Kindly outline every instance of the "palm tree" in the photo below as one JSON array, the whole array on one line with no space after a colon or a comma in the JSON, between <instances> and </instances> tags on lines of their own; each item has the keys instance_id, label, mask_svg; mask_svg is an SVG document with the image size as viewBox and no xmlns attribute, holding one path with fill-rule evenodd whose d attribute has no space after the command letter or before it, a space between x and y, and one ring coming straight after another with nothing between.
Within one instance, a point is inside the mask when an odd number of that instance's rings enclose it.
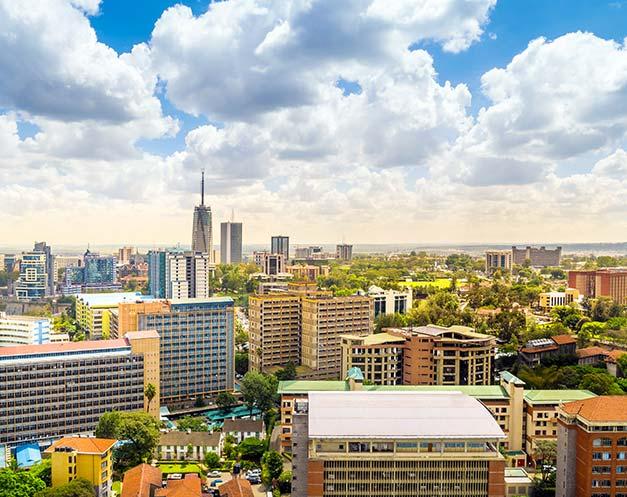
<instances>
[{"instance_id":1,"label":"palm tree","mask_svg":"<svg viewBox=\"0 0 627 497\"><path fill-rule=\"evenodd\" d=\"M147 412L149 412L150 406L150 405L152 401L156 395L156 387L152 383L148 383L145 388L144 393L144 394L148 401L147 406Z\"/></svg>"}]
</instances>

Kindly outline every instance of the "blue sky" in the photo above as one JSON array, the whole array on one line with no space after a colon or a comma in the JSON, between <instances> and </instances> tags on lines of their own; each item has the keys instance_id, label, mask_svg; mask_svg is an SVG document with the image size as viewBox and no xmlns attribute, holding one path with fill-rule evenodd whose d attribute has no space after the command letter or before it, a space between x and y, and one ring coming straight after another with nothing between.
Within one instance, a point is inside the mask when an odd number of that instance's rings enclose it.
<instances>
[{"instance_id":1,"label":"blue sky","mask_svg":"<svg viewBox=\"0 0 627 497\"><path fill-rule=\"evenodd\" d=\"M147 0L0 0L0 73L12 76L0 79L0 198L6 200L0 214L0 239L70 243L113 243L112 236L126 243L188 244L192 209L198 199L198 172L206 170L207 198L216 225L232 212L245 223L245 243L263 243L273 231L289 233L294 243L332 243L342 238L357 243L482 243L622 241L627 230L627 35L627 0L240 0L222 2Z\"/></svg>"},{"instance_id":2,"label":"blue sky","mask_svg":"<svg viewBox=\"0 0 627 497\"><path fill-rule=\"evenodd\" d=\"M506 0L498 2L492 12L481 43L473 44L468 50L458 53L445 52L437 43L431 41L417 44L432 54L440 82L450 81L454 84L465 83L471 91L473 97L471 110L475 114L481 107L490 104L481 92L481 75L495 67L504 67L514 55L524 50L530 40L540 37L552 39L573 31L588 31L602 37L622 42L627 24L627 0L608 1L602 0ZM156 21L166 9L176 4L182 4L190 7L196 16L206 12L209 1L203 0L180 1L148 0L105 0L101 6L100 13L90 19L99 39L120 53L130 51L135 44L149 40ZM182 122L181 132L175 137L139 141L140 147L151 152L164 155L183 148L185 133L209 121L203 116L192 116L173 107L162 94L160 98L166 112ZM349 81L349 91L356 91L356 86Z\"/></svg>"}]
</instances>

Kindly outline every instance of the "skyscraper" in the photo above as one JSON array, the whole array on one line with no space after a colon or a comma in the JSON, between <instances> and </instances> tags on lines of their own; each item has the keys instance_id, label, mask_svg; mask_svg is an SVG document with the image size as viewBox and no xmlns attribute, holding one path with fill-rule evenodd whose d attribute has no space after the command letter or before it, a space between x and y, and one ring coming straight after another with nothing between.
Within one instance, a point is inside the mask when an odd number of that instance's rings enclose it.
<instances>
[{"instance_id":1,"label":"skyscraper","mask_svg":"<svg viewBox=\"0 0 627 497\"><path fill-rule=\"evenodd\" d=\"M47 295L48 289L47 283L48 279L46 271L46 253L39 251L34 251L23 254L20 266L20 275L15 286L15 295L20 300L27 300L43 298Z\"/></svg>"},{"instance_id":2,"label":"skyscraper","mask_svg":"<svg viewBox=\"0 0 627 497\"><path fill-rule=\"evenodd\" d=\"M289 237L281 235L271 236L271 254L283 254L285 262L289 261Z\"/></svg>"},{"instance_id":3,"label":"skyscraper","mask_svg":"<svg viewBox=\"0 0 627 497\"><path fill-rule=\"evenodd\" d=\"M149 294L156 298L202 298L209 297L211 293L210 282L216 266L211 262L209 253L193 252L184 252L178 249L150 251L148 255L149 267Z\"/></svg>"},{"instance_id":4,"label":"skyscraper","mask_svg":"<svg viewBox=\"0 0 627 497\"><path fill-rule=\"evenodd\" d=\"M195 207L193 221L192 246L192 251L195 252L208 253L212 257L213 248L212 231L212 218L210 206L205 206L204 201L204 171L202 172L201 187L201 204Z\"/></svg>"},{"instance_id":5,"label":"skyscraper","mask_svg":"<svg viewBox=\"0 0 627 497\"><path fill-rule=\"evenodd\" d=\"M231 222L221 222L220 259L221 264L234 264L242 262L242 223Z\"/></svg>"},{"instance_id":6,"label":"skyscraper","mask_svg":"<svg viewBox=\"0 0 627 497\"><path fill-rule=\"evenodd\" d=\"M55 280L54 261L54 257L51 252L51 247L46 244L46 242L35 242L34 247L34 252L43 252L46 257L46 273L47 279L46 284L47 288L46 293L48 295L55 295Z\"/></svg>"},{"instance_id":7,"label":"skyscraper","mask_svg":"<svg viewBox=\"0 0 627 497\"><path fill-rule=\"evenodd\" d=\"M353 245L343 243L336 246L336 258L340 260L348 261L352 260Z\"/></svg>"}]
</instances>

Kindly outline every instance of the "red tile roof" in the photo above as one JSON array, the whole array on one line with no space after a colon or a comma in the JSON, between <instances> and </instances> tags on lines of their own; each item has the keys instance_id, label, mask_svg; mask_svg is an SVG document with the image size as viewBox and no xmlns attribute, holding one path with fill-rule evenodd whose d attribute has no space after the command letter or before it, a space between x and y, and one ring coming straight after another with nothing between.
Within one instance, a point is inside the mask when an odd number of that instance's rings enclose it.
<instances>
[{"instance_id":1,"label":"red tile roof","mask_svg":"<svg viewBox=\"0 0 627 497\"><path fill-rule=\"evenodd\" d=\"M68 447L74 449L79 453L88 454L103 454L112 448L118 441L114 439L95 438L87 437L66 437L55 442L43 452L50 455L58 447Z\"/></svg>"},{"instance_id":2,"label":"red tile roof","mask_svg":"<svg viewBox=\"0 0 627 497\"><path fill-rule=\"evenodd\" d=\"M102 340L71 342L62 342L45 344L23 345L8 347L4 347L0 348L0 356L27 355L32 355L48 353L59 353L77 351L81 351L98 350L110 348L114 348L129 347L128 342L124 339L114 339L110 340Z\"/></svg>"},{"instance_id":3,"label":"red tile roof","mask_svg":"<svg viewBox=\"0 0 627 497\"><path fill-rule=\"evenodd\" d=\"M162 478L162 474L160 469L144 463L137 466L127 471L124 475L121 497L150 497L151 487L161 488Z\"/></svg>"},{"instance_id":4,"label":"red tile roof","mask_svg":"<svg viewBox=\"0 0 627 497\"><path fill-rule=\"evenodd\" d=\"M597 356L609 356L609 351L600 347L596 346L590 346L592 347L582 348L577 350L577 356L580 358L587 358Z\"/></svg>"},{"instance_id":5,"label":"red tile roof","mask_svg":"<svg viewBox=\"0 0 627 497\"><path fill-rule=\"evenodd\" d=\"M582 418L590 422L612 422L627 423L627 395L625 396L600 396L578 401L570 402L563 405L562 408L566 413Z\"/></svg>"},{"instance_id":6,"label":"red tile roof","mask_svg":"<svg viewBox=\"0 0 627 497\"><path fill-rule=\"evenodd\" d=\"M250 482L247 480L237 478L239 479L234 479L219 486L220 497L254 497L254 496Z\"/></svg>"},{"instance_id":7,"label":"red tile roof","mask_svg":"<svg viewBox=\"0 0 627 497\"><path fill-rule=\"evenodd\" d=\"M166 488L158 489L155 493L155 497L202 497L201 480L197 474L186 474L184 478L180 480L168 480Z\"/></svg>"},{"instance_id":8,"label":"red tile roof","mask_svg":"<svg viewBox=\"0 0 627 497\"><path fill-rule=\"evenodd\" d=\"M568 335L564 334L562 335L558 335L551 337L552 340L559 345L564 345L575 344L576 340L572 335Z\"/></svg>"}]
</instances>

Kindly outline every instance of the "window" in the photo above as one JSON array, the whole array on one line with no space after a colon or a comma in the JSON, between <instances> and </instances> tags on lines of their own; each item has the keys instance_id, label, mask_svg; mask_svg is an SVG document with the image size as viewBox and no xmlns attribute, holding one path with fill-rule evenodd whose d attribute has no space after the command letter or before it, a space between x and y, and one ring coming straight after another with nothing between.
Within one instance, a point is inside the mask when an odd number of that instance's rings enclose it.
<instances>
[{"instance_id":1,"label":"window","mask_svg":"<svg viewBox=\"0 0 627 497\"><path fill-rule=\"evenodd\" d=\"M593 488L606 487L610 487L611 485L611 481L609 480L592 480L592 486Z\"/></svg>"},{"instance_id":2,"label":"window","mask_svg":"<svg viewBox=\"0 0 627 497\"><path fill-rule=\"evenodd\" d=\"M623 460L627 459L627 452L618 452L616 455L617 459L619 460Z\"/></svg>"},{"instance_id":3,"label":"window","mask_svg":"<svg viewBox=\"0 0 627 497\"><path fill-rule=\"evenodd\" d=\"M617 444L620 448L621 447L627 446L627 438L620 438L621 439L618 439Z\"/></svg>"},{"instance_id":4,"label":"window","mask_svg":"<svg viewBox=\"0 0 627 497\"><path fill-rule=\"evenodd\" d=\"M609 452L594 452L592 458L594 460L610 460L611 458L611 453Z\"/></svg>"},{"instance_id":5,"label":"window","mask_svg":"<svg viewBox=\"0 0 627 497\"><path fill-rule=\"evenodd\" d=\"M612 443L611 439L607 438L597 438L593 440L593 447L611 447Z\"/></svg>"}]
</instances>

